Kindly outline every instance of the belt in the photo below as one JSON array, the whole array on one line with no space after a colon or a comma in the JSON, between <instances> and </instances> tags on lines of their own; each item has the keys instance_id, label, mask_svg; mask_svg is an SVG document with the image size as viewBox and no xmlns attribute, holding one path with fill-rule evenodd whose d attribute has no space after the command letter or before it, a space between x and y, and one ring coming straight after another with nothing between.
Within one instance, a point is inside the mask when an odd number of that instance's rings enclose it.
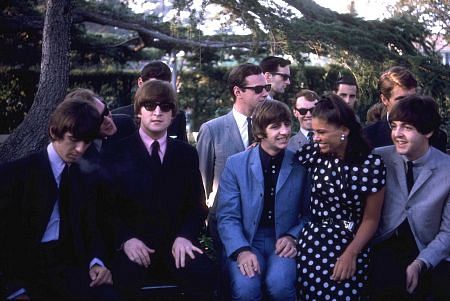
<instances>
[{"instance_id":1,"label":"belt","mask_svg":"<svg viewBox=\"0 0 450 301\"><path fill-rule=\"evenodd\" d=\"M337 225L343 227L348 230L352 232L355 230L355 224L353 221L349 221L340 219L336 219L331 217L313 217L312 220L315 223L323 224L328 225Z\"/></svg>"}]
</instances>

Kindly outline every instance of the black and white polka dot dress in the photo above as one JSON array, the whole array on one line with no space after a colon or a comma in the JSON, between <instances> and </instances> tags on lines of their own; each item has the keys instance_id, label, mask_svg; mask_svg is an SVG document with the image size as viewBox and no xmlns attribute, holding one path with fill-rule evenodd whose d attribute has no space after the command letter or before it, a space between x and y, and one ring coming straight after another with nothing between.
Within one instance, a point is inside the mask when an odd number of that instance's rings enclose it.
<instances>
[{"instance_id":1,"label":"black and white polka dot dress","mask_svg":"<svg viewBox=\"0 0 450 301\"><path fill-rule=\"evenodd\" d=\"M313 222L308 223L303 229L299 239L297 263L300 300L358 300L367 280L368 259L369 249L363 249L357 257L357 270L354 276L350 279L339 283L330 279L336 260L343 252L352 239L362 218L365 201L368 194L376 192L385 185L385 168L380 156L369 154L362 164L354 165L347 164L337 158L320 154L318 144L314 145L305 145L298 153L298 160L310 171L312 178L312 187L310 208Z\"/></svg>"}]
</instances>

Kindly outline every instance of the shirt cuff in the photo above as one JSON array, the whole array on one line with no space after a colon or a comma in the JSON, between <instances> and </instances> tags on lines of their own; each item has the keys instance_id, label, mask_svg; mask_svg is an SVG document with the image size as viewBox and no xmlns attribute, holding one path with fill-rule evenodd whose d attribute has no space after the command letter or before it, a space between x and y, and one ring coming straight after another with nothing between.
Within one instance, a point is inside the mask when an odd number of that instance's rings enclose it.
<instances>
[{"instance_id":1,"label":"shirt cuff","mask_svg":"<svg viewBox=\"0 0 450 301\"><path fill-rule=\"evenodd\" d=\"M26 290L23 288L20 289L14 293L10 295L5 299L9 300L12 300L21 295L26 293Z\"/></svg>"},{"instance_id":2,"label":"shirt cuff","mask_svg":"<svg viewBox=\"0 0 450 301\"><path fill-rule=\"evenodd\" d=\"M104 263L99 259L97 258L93 258L95 259L92 259L90 263L89 268L90 270L94 265L98 265L102 267L105 267Z\"/></svg>"},{"instance_id":3,"label":"shirt cuff","mask_svg":"<svg viewBox=\"0 0 450 301\"><path fill-rule=\"evenodd\" d=\"M415 260L419 260L423 262L424 264L424 268L425 266L426 270L428 270L432 268L432 266L429 262L422 258L418 258Z\"/></svg>"}]
</instances>

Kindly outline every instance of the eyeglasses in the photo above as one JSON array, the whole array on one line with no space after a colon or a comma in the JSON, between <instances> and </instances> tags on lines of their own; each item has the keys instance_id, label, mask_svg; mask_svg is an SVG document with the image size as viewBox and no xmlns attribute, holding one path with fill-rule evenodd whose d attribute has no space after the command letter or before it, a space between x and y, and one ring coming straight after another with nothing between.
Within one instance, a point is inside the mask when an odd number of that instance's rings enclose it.
<instances>
[{"instance_id":1,"label":"eyeglasses","mask_svg":"<svg viewBox=\"0 0 450 301\"><path fill-rule=\"evenodd\" d=\"M266 84L268 85L263 85L251 87L248 86L240 87L242 89L249 89L253 90L256 94L259 94L263 92L263 89L265 89L268 93L271 89L271 84Z\"/></svg>"},{"instance_id":2,"label":"eyeglasses","mask_svg":"<svg viewBox=\"0 0 450 301\"><path fill-rule=\"evenodd\" d=\"M308 111L309 112L312 114L312 112L314 108L314 107L312 108L293 108L301 115L306 115Z\"/></svg>"},{"instance_id":3,"label":"eyeglasses","mask_svg":"<svg viewBox=\"0 0 450 301\"><path fill-rule=\"evenodd\" d=\"M172 103L151 102L150 102L146 102L141 105L148 111L153 111L155 110L157 106L159 106L161 111L163 112L167 112L171 111L175 109L175 105Z\"/></svg>"},{"instance_id":4,"label":"eyeglasses","mask_svg":"<svg viewBox=\"0 0 450 301\"><path fill-rule=\"evenodd\" d=\"M275 72L271 72L271 74L276 75L278 75L282 77L284 81L285 81L291 78L292 77L288 74Z\"/></svg>"},{"instance_id":5,"label":"eyeglasses","mask_svg":"<svg viewBox=\"0 0 450 301\"><path fill-rule=\"evenodd\" d=\"M110 115L110 110L109 110L107 105L106 102L102 101L103 105L104 103L104 108L101 114L102 121L105 117L106 117Z\"/></svg>"}]
</instances>

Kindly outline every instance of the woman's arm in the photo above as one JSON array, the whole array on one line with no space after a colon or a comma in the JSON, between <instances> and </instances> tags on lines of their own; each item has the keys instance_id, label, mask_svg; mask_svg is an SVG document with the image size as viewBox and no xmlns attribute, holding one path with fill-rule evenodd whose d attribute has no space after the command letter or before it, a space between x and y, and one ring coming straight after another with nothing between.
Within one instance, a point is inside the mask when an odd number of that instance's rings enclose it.
<instances>
[{"instance_id":1,"label":"woman's arm","mask_svg":"<svg viewBox=\"0 0 450 301\"><path fill-rule=\"evenodd\" d=\"M367 244L374 234L377 229L381 213L382 206L384 199L385 187L376 192L368 195L362 220L354 238L337 260L331 278L336 281L340 281L351 278L356 271L356 260L359 253Z\"/></svg>"}]
</instances>

